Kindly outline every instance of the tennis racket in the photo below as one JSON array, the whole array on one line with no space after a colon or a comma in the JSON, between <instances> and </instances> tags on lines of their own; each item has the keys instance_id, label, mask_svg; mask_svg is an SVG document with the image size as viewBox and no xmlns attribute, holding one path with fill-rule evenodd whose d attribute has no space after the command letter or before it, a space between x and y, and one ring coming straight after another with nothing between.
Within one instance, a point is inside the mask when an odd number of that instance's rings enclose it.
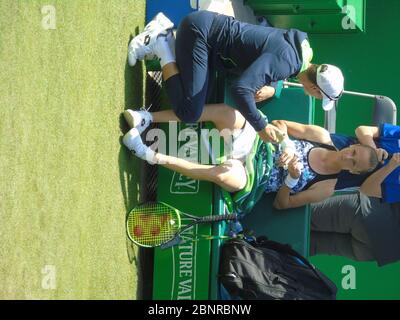
<instances>
[{"instance_id":1,"label":"tennis racket","mask_svg":"<svg viewBox=\"0 0 400 320\"><path fill-rule=\"evenodd\" d=\"M137 245L143 247L154 247L161 246L161 248L166 248L180 243L182 239L180 235L186 230L197 224L212 223L229 220L237 220L237 214L231 214L208 216L196 216L182 212L162 202L154 202L140 205L136 207L128 214L126 223L127 233L130 240ZM181 217L190 218L191 222L184 226L181 223Z\"/></svg>"}]
</instances>

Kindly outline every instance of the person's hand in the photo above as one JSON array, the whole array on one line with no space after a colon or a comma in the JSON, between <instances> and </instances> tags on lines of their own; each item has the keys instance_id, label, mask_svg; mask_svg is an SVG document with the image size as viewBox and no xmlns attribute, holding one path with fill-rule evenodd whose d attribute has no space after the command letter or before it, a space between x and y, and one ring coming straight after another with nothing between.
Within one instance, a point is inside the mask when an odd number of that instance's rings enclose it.
<instances>
[{"instance_id":1,"label":"person's hand","mask_svg":"<svg viewBox=\"0 0 400 320\"><path fill-rule=\"evenodd\" d=\"M273 97L275 93L275 89L273 87L269 86L263 86L261 89L257 90L254 96L255 100L257 103Z\"/></svg>"},{"instance_id":2,"label":"person's hand","mask_svg":"<svg viewBox=\"0 0 400 320\"><path fill-rule=\"evenodd\" d=\"M388 158L388 152L385 150L381 148L378 148L377 147L376 152L378 159L379 162L382 162Z\"/></svg>"},{"instance_id":3,"label":"person's hand","mask_svg":"<svg viewBox=\"0 0 400 320\"><path fill-rule=\"evenodd\" d=\"M283 134L279 129L274 126L270 124L268 124L265 128L258 132L259 135L261 139L265 142L277 143L277 142L281 141L280 137L281 138Z\"/></svg>"},{"instance_id":4,"label":"person's hand","mask_svg":"<svg viewBox=\"0 0 400 320\"><path fill-rule=\"evenodd\" d=\"M400 166L400 153L394 153L388 164L389 165L394 169Z\"/></svg>"},{"instance_id":5,"label":"person's hand","mask_svg":"<svg viewBox=\"0 0 400 320\"><path fill-rule=\"evenodd\" d=\"M292 148L286 148L282 153L279 158L279 162L278 165L282 167L287 167L290 161L294 158L295 154L295 150Z\"/></svg>"},{"instance_id":6,"label":"person's hand","mask_svg":"<svg viewBox=\"0 0 400 320\"><path fill-rule=\"evenodd\" d=\"M292 178L297 179L299 178L301 174L303 169L303 165L299 160L297 156L296 156L289 162L288 167L288 169L289 173Z\"/></svg>"}]
</instances>

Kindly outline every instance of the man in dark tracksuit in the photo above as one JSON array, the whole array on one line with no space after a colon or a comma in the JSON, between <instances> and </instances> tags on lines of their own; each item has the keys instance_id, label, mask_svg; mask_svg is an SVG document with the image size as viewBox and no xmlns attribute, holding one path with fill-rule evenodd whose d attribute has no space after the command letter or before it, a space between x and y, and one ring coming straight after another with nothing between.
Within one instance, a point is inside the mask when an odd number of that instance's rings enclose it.
<instances>
[{"instance_id":1,"label":"man in dark tracksuit","mask_svg":"<svg viewBox=\"0 0 400 320\"><path fill-rule=\"evenodd\" d=\"M386 204L388 203L381 203L380 199L366 196L360 193L352 193L354 194L337 195L318 203L312 204L310 250L310 256L321 254L343 256L358 261L376 261L380 267L400 260L400 203Z\"/></svg>"},{"instance_id":2,"label":"man in dark tracksuit","mask_svg":"<svg viewBox=\"0 0 400 320\"><path fill-rule=\"evenodd\" d=\"M206 101L212 70L221 70L237 77L231 86L232 96L238 109L259 134L264 141L275 141L274 127L268 125L268 121L257 111L256 102L273 96L274 90L271 86L274 82L296 76L307 93L323 100L323 109L330 109L343 92L343 76L339 69L330 65L311 65L312 51L309 45L306 33L294 29L286 30L249 24L238 21L231 17L207 11L199 11L191 14L184 18L177 29L175 46L176 58L168 45L170 33L160 27L145 26L145 34L133 38L129 49L130 65L134 64L136 60L155 55L160 58L167 91L177 117L181 120L189 123L198 121Z\"/></svg>"}]
</instances>

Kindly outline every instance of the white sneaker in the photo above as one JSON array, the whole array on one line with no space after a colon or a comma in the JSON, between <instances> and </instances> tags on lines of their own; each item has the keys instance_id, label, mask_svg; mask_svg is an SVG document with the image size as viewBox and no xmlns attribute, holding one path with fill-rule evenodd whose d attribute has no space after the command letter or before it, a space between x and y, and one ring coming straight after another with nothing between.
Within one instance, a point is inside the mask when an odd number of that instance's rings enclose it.
<instances>
[{"instance_id":1,"label":"white sneaker","mask_svg":"<svg viewBox=\"0 0 400 320\"><path fill-rule=\"evenodd\" d=\"M129 132L124 135L123 140L123 144L138 157L143 160L147 161L148 163L153 165L156 164L156 160L155 153L152 149L144 144L142 140L139 132L136 128L132 128Z\"/></svg>"},{"instance_id":2,"label":"white sneaker","mask_svg":"<svg viewBox=\"0 0 400 320\"><path fill-rule=\"evenodd\" d=\"M143 133L146 129L152 122L152 116L150 112L146 111L135 111L128 109L126 110L125 110L123 114L126 121L131 128L135 128L138 130L139 134Z\"/></svg>"},{"instance_id":3,"label":"white sneaker","mask_svg":"<svg viewBox=\"0 0 400 320\"><path fill-rule=\"evenodd\" d=\"M173 30L169 30L169 31L166 37L168 44L174 57L175 57L176 53L175 55L175 39L176 41L175 36Z\"/></svg>"},{"instance_id":4,"label":"white sneaker","mask_svg":"<svg viewBox=\"0 0 400 320\"><path fill-rule=\"evenodd\" d=\"M141 138L140 134L136 128L132 128L129 132L124 135L123 140L124 145L130 150L134 152L136 156L137 156L142 159L146 160L145 158L148 147L144 144Z\"/></svg>"},{"instance_id":5,"label":"white sneaker","mask_svg":"<svg viewBox=\"0 0 400 320\"><path fill-rule=\"evenodd\" d=\"M159 58L155 52L144 53L145 52L141 50L143 49L137 49L136 53L132 53L129 55L128 62L131 65L130 59L135 57L138 53L139 56L135 59L138 60L159 60ZM158 36L165 37L169 47L174 57L175 57L175 36L172 29L166 30L166 31L165 35L164 32ZM142 57L143 53L144 55L143 59Z\"/></svg>"},{"instance_id":6,"label":"white sneaker","mask_svg":"<svg viewBox=\"0 0 400 320\"><path fill-rule=\"evenodd\" d=\"M144 31L148 31L154 28L155 23L156 24L160 26L165 30L167 30L173 28L174 25L172 21L168 18L161 12L160 12L145 26Z\"/></svg>"},{"instance_id":7,"label":"white sneaker","mask_svg":"<svg viewBox=\"0 0 400 320\"><path fill-rule=\"evenodd\" d=\"M164 36L168 35L169 30L173 28L174 24L162 13L160 12L145 26L144 31L132 39L129 44L128 51L128 62L130 66L134 66L138 60L149 59L154 59L155 55L153 48L156 41L159 36Z\"/></svg>"}]
</instances>

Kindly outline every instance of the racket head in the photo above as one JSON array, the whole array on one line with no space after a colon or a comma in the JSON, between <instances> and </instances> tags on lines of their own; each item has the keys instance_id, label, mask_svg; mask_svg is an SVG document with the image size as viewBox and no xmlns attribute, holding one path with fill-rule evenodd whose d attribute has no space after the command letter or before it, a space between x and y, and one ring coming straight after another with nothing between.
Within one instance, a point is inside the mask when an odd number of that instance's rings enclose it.
<instances>
[{"instance_id":1,"label":"racket head","mask_svg":"<svg viewBox=\"0 0 400 320\"><path fill-rule=\"evenodd\" d=\"M159 246L167 242L175 237L181 227L181 218L178 210L162 202L149 202L137 206L129 212L126 221L126 228L129 239L138 246L150 248Z\"/></svg>"}]
</instances>

